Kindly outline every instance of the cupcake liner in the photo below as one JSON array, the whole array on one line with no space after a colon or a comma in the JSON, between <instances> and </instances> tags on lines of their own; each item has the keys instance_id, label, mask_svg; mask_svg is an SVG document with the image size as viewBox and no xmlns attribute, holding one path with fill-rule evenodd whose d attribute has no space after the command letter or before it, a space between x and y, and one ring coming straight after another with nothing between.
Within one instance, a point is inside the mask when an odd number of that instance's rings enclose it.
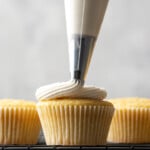
<instances>
[{"instance_id":1,"label":"cupcake liner","mask_svg":"<svg viewBox=\"0 0 150 150\"><path fill-rule=\"evenodd\" d=\"M112 106L95 106L91 105L86 106L82 105L52 105L49 103L45 104L39 104L37 107L41 122L47 146L48 145L102 145L106 143L106 140L109 128L113 113L114 110Z\"/></svg>"},{"instance_id":2,"label":"cupcake liner","mask_svg":"<svg viewBox=\"0 0 150 150\"><path fill-rule=\"evenodd\" d=\"M118 109L116 110L113 118L111 124L108 136L108 142L123 143L150 143L150 109L148 108L129 108L127 109Z\"/></svg>"},{"instance_id":3,"label":"cupcake liner","mask_svg":"<svg viewBox=\"0 0 150 150\"><path fill-rule=\"evenodd\" d=\"M27 108L29 107L8 107L3 106L5 107L0 107L0 144L36 144L40 130L40 123L36 109L31 107Z\"/></svg>"}]
</instances>

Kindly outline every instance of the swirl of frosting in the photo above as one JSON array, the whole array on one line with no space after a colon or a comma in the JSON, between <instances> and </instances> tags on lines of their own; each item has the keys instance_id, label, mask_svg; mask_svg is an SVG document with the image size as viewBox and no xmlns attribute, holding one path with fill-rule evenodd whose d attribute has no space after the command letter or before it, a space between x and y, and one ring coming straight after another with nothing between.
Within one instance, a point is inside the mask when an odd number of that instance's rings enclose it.
<instances>
[{"instance_id":1,"label":"swirl of frosting","mask_svg":"<svg viewBox=\"0 0 150 150\"><path fill-rule=\"evenodd\" d=\"M105 90L103 89L98 88L91 86L89 86L83 87L81 82L77 80L73 80L69 81L60 83L56 83L49 85L44 86L37 89L36 94L36 98L39 100L48 100L52 99L69 98L80 98L97 99L101 100L105 98L107 94Z\"/></svg>"}]
</instances>

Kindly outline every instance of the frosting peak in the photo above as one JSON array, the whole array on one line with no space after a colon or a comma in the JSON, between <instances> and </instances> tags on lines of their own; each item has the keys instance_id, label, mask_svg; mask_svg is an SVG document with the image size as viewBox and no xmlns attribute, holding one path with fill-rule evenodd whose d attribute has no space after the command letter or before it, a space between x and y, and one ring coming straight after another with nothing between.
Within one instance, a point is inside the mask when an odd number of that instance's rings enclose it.
<instances>
[{"instance_id":1,"label":"frosting peak","mask_svg":"<svg viewBox=\"0 0 150 150\"><path fill-rule=\"evenodd\" d=\"M89 86L83 87L81 81L77 80L71 80L69 81L60 83L56 83L49 85L44 86L37 89L36 93L36 97L38 100L57 99L70 97L68 98L82 98L95 99L99 99L101 100L105 98L107 94L105 90L103 89L98 88L91 86Z\"/></svg>"}]
</instances>

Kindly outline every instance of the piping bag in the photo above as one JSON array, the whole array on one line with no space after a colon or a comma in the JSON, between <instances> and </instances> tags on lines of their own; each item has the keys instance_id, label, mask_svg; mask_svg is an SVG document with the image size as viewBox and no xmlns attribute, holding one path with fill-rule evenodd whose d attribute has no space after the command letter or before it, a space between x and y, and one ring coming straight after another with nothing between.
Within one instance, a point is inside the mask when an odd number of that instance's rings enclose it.
<instances>
[{"instance_id":1,"label":"piping bag","mask_svg":"<svg viewBox=\"0 0 150 150\"><path fill-rule=\"evenodd\" d=\"M83 87L86 76L90 63L90 62L94 48L97 38L103 19L105 12L107 6L108 0L64 0L65 4L66 18L68 41L69 52L70 64L71 80L66 82L50 84L50 85L43 86L38 89L37 88L36 95L37 99L41 100L58 98L67 97L73 98L76 97L76 98L80 97L85 98L99 99L103 99L105 98L107 94L105 90L94 87L89 86Z\"/></svg>"},{"instance_id":2,"label":"piping bag","mask_svg":"<svg viewBox=\"0 0 150 150\"><path fill-rule=\"evenodd\" d=\"M108 2L108 0L64 0L65 2L66 23L67 29L68 42L69 52L71 79L72 80L79 80L82 84L83 85L85 80L90 63L95 44L97 39L98 35L103 19Z\"/></svg>"}]
</instances>

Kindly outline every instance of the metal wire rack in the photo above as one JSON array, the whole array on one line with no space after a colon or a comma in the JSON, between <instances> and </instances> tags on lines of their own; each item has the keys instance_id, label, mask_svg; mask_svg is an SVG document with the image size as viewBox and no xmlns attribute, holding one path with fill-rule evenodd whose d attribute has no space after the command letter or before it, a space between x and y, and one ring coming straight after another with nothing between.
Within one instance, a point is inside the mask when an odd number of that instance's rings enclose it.
<instances>
[{"instance_id":1,"label":"metal wire rack","mask_svg":"<svg viewBox=\"0 0 150 150\"><path fill-rule=\"evenodd\" d=\"M2 145L0 146L0 150L150 150L150 144L141 144L137 145L133 144L113 144L113 145L97 146L54 146L38 145L22 145L18 146L14 145Z\"/></svg>"}]
</instances>

